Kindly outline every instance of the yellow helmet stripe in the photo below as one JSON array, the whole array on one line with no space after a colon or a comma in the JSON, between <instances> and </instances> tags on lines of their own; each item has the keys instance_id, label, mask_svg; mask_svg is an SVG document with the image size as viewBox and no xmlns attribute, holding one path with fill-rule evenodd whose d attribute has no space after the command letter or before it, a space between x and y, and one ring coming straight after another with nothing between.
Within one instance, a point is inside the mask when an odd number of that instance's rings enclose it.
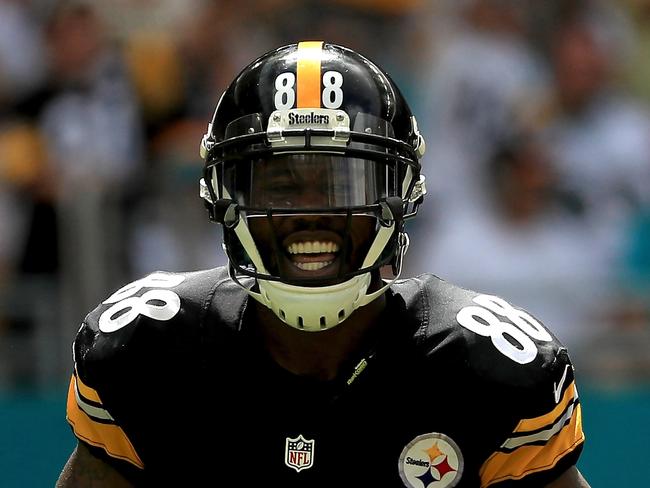
<instances>
[{"instance_id":1,"label":"yellow helmet stripe","mask_svg":"<svg viewBox=\"0 0 650 488\"><path fill-rule=\"evenodd\" d=\"M305 41L298 44L297 59L297 108L321 108L321 62L323 41Z\"/></svg>"}]
</instances>

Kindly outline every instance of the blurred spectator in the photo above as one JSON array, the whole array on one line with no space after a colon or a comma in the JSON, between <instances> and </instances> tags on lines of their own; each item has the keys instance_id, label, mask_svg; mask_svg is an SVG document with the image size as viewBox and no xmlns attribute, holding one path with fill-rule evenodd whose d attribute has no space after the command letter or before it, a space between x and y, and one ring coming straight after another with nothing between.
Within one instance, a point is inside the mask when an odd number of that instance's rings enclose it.
<instances>
[{"instance_id":1,"label":"blurred spectator","mask_svg":"<svg viewBox=\"0 0 650 488\"><path fill-rule=\"evenodd\" d=\"M591 247L599 249L602 254L602 265L611 276L620 262L626 230L633 215L650 201L650 118L645 107L614 86L616 52L600 33L605 26L592 24L592 19L579 16L557 29L551 51L556 88L551 102L546 110L545 142L557 167L561 188L574 212L587 224L592 235Z\"/></svg>"},{"instance_id":2,"label":"blurred spectator","mask_svg":"<svg viewBox=\"0 0 650 488\"><path fill-rule=\"evenodd\" d=\"M139 109L121 53L106 34L100 19L90 3L78 1L62 2L51 15L47 31L56 94L44 107L41 118L41 127L48 151L48 161L54 178L49 182L55 190L60 238L64 293L64 320L73 328L80 312L98 301L112 285L124 279L125 269L123 247L126 240L125 215L121 207L140 171L143 139Z\"/></svg>"},{"instance_id":3,"label":"blurred spectator","mask_svg":"<svg viewBox=\"0 0 650 488\"><path fill-rule=\"evenodd\" d=\"M445 257L439 240L465 233L481 226L493 195L486 169L498 146L512 137L520 118L519 112L544 92L547 79L542 61L528 44L524 12L517 3L492 0L468 0L445 3L444 8L431 12L435 27L430 39L432 60L428 65L429 72L423 79L426 108L419 124L424 132L428 149L424 163L429 194L420 211L424 217L409 230L422 241L431 243L429 248L417 250L407 257L405 272L409 274L424 269L430 270L445 278L449 267L440 269L441 261L456 269L466 266L463 276L449 276L464 284L463 278L474 270L455 254ZM495 218L492 209L489 218Z\"/></svg>"},{"instance_id":4,"label":"blurred spectator","mask_svg":"<svg viewBox=\"0 0 650 488\"><path fill-rule=\"evenodd\" d=\"M52 163L63 188L79 185L90 187L108 184L122 186L134 173L141 158L139 113L121 54L109 43L98 17L89 4L82 2L66 2L54 12L48 30L48 39L51 52L53 76L59 93L43 109L42 122L43 131L46 136Z\"/></svg>"},{"instance_id":5,"label":"blurred spectator","mask_svg":"<svg viewBox=\"0 0 650 488\"><path fill-rule=\"evenodd\" d=\"M453 214L459 207L481 205L481 195L487 191L483 168L498 141L507 135L519 111L545 88L544 65L528 44L523 11L518 3L492 0L471 0L455 5L458 16L433 35L433 59L429 66L430 74L426 77L427 111L420 122L427 135L427 146L435 149L427 154L425 163L436 176L429 179L429 189L432 195L428 204L436 214L436 219L453 218Z\"/></svg>"}]
</instances>

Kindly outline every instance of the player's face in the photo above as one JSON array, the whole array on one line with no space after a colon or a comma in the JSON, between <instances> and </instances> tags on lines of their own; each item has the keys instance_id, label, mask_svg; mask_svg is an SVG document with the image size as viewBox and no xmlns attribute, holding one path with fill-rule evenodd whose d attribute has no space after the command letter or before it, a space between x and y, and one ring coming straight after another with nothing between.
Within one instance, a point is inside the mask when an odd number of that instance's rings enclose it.
<instances>
[{"instance_id":1,"label":"player's face","mask_svg":"<svg viewBox=\"0 0 650 488\"><path fill-rule=\"evenodd\" d=\"M265 263L271 273L293 279L309 278L314 279L331 279L360 268L372 241L377 219L374 215L352 215L349 221L347 215L326 211L334 207L343 207L349 204L355 182L350 180L354 175L349 172L334 172L331 165L321 164L313 156L306 158L297 157L267 161L257 163L252 184L251 206L260 208L287 209L324 209L317 214L290 214L275 210L271 217L265 216L249 217L250 229Z\"/></svg>"}]
</instances>

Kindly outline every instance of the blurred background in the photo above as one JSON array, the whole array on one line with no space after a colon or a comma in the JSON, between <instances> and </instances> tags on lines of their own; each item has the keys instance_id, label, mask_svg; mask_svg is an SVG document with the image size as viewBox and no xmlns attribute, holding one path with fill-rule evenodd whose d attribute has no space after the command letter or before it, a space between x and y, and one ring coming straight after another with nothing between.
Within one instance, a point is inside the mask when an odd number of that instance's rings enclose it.
<instances>
[{"instance_id":1,"label":"blurred background","mask_svg":"<svg viewBox=\"0 0 650 488\"><path fill-rule=\"evenodd\" d=\"M593 487L650 487L650 91L650 0L329 0L85 0L0 0L0 487L52 487L75 442L65 420L65 399L71 366L71 342L84 315L119 286L154 270L182 271L224 264L219 227L209 224L197 192L201 166L197 147L222 90L249 61L274 47L304 39L323 39L359 50L391 72L412 106L428 142L424 165L429 193L417 217L408 227L412 243L406 263L406 276L430 271L449 281L506 298L539 316L571 350L581 390L587 444L580 465Z\"/></svg>"}]
</instances>

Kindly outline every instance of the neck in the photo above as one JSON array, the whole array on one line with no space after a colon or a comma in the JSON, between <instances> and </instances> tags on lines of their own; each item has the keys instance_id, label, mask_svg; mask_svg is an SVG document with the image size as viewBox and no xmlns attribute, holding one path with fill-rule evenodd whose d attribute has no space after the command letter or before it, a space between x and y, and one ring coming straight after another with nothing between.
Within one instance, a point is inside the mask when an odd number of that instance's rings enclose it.
<instances>
[{"instance_id":1,"label":"neck","mask_svg":"<svg viewBox=\"0 0 650 488\"><path fill-rule=\"evenodd\" d=\"M386 305L386 297L382 295L367 305L358 309L343 322L331 329L315 332L307 332L296 329L284 323L268 308L256 302L256 312L263 344L275 362L285 369L297 375L314 377L323 380L330 380L335 378L345 360L360 347L363 340L379 323L380 316Z\"/></svg>"}]
</instances>

